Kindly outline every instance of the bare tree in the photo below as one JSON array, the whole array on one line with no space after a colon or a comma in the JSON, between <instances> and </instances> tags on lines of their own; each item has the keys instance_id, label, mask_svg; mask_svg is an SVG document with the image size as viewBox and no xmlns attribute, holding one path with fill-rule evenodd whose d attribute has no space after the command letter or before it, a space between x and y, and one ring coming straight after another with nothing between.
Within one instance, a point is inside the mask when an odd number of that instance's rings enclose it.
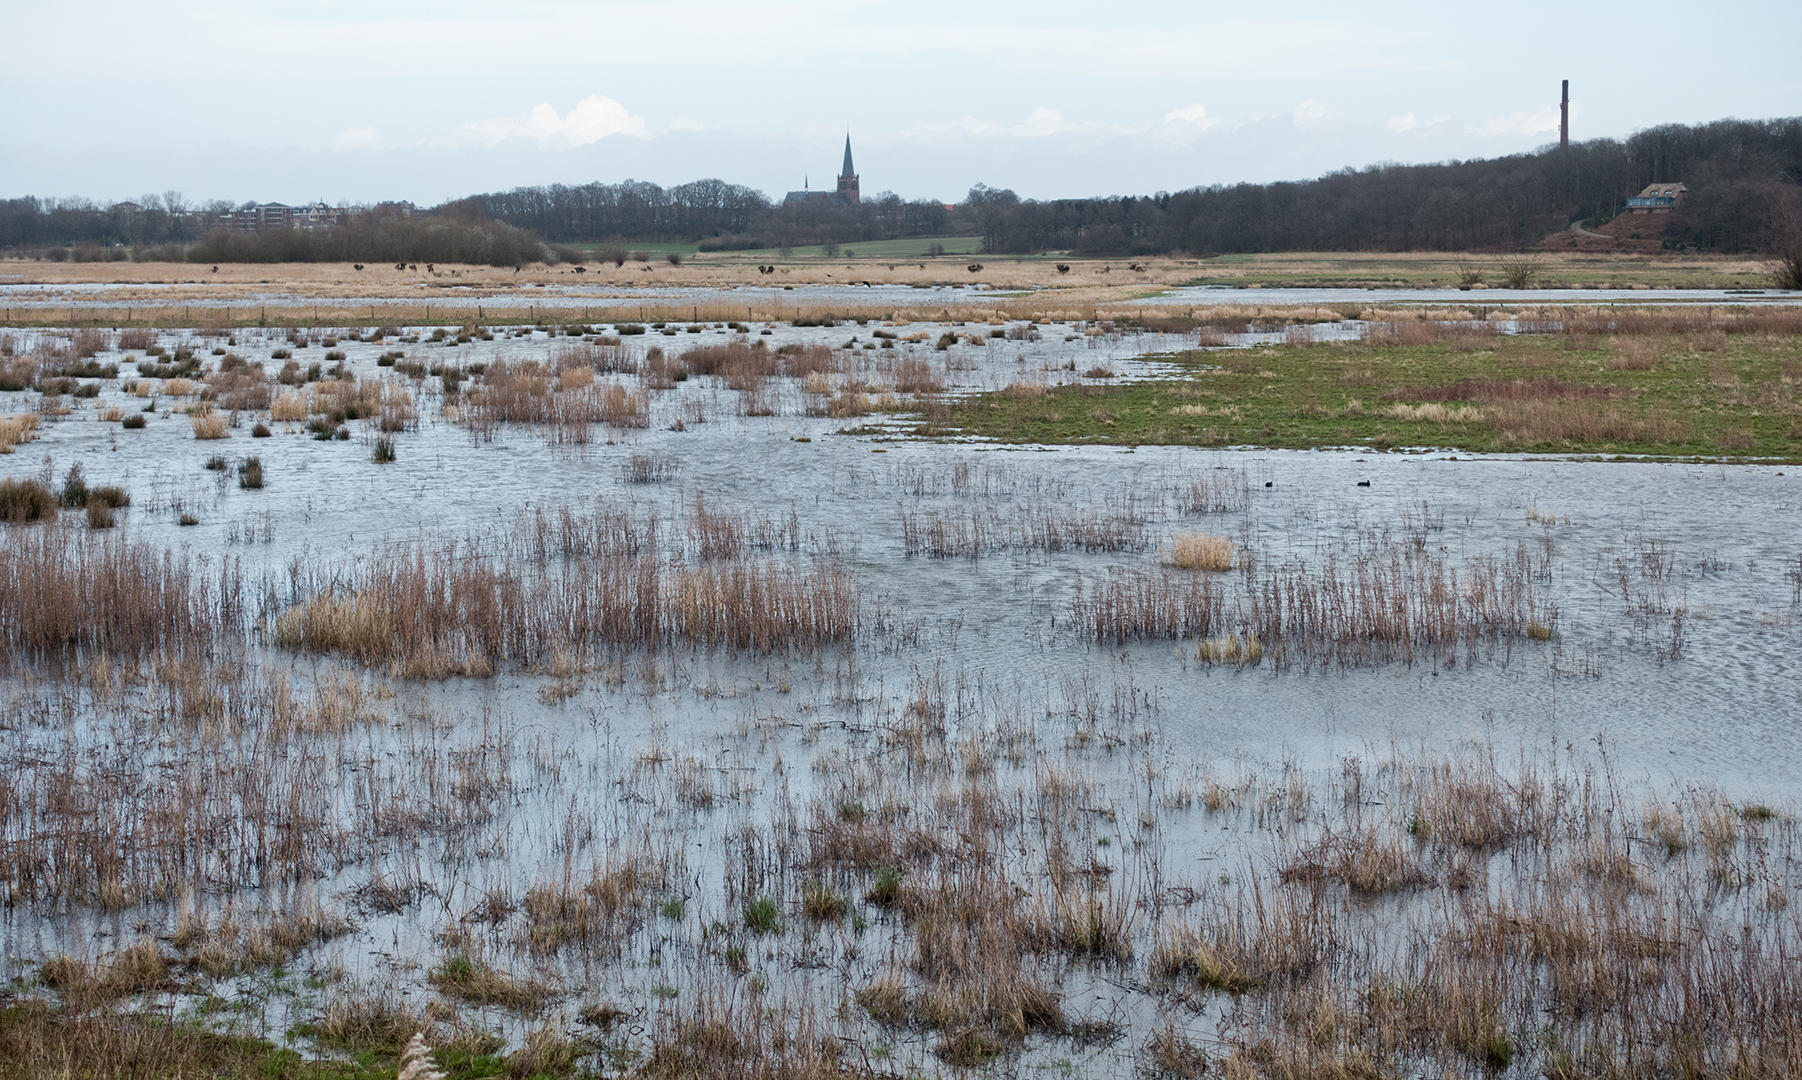
<instances>
[{"instance_id":1,"label":"bare tree","mask_svg":"<svg viewBox=\"0 0 1802 1080\"><path fill-rule=\"evenodd\" d=\"M1781 200L1773 210L1773 242L1776 258L1769 266L1773 287L1786 290L1802 290L1802 201L1792 196Z\"/></svg>"}]
</instances>

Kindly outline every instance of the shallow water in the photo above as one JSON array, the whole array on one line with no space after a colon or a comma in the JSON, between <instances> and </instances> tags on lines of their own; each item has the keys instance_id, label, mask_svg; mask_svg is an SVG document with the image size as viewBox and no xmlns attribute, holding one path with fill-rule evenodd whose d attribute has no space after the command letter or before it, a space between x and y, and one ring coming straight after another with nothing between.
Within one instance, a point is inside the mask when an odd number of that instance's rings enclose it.
<instances>
[{"instance_id":1,"label":"shallow water","mask_svg":"<svg viewBox=\"0 0 1802 1080\"><path fill-rule=\"evenodd\" d=\"M1601 740L1613 768L1635 784L1717 788L1734 798L1783 802L1802 780L1802 665L1795 664L1802 474L1783 467L1581 462L1424 453L1221 451L1180 448L1010 447L895 439L883 424L808 416L797 387L779 391L777 417L740 416L735 393L700 377L655 394L647 428L596 431L593 444L560 448L516 425L488 444L440 414L426 385L416 387L420 430L399 435L396 464L372 464L367 429L351 441L318 442L281 423L274 438L196 442L184 417L158 412L140 433L95 421L97 406L142 407L112 385L0 461L0 477L60 476L79 462L89 485L122 483L133 495L122 534L210 559L241 558L250 581L284 581L291 566L351 570L385 544L495 538L542 508L619 503L660 519L670 558L682 560L680 520L697 499L758 518L797 521L797 550L771 553L776 561L840 560L897 631L825 656L754 656L676 648L616 682L590 677L561 701L541 696L552 679L506 669L492 679L397 685L397 699L441 720L358 730L328 752L342 767L361 756L399 783L455 748L498 747L509 788L494 820L479 827L484 853L370 854L307 887L358 914L359 932L320 949L319 963L417 988L441 928L493 886L523 890L573 857L565 833L577 819L595 829L584 858L642 829L683 850L693 924L728 917L734 831L845 783L820 761L870 751L871 735L932 683L952 698L950 735L1024 731L1037 749L1004 775L1025 784L1046 761L1075 763L1122 805L1155 802L1136 777L1152 762L1169 783L1211 775L1326 777L1345 760L1485 747L1556 755ZM1534 588L1558 610L1552 638L1370 665L1207 667L1187 641L1095 642L1073 623L1073 596L1111 575L1157 575L1159 552L1178 532L1227 535L1268 565L1320 564L1390 542L1439 551L1454 563L1526 552L1545 559ZM1076 379L1071 368L1110 362L1129 377L1181 340L1151 335L1088 336L1044 326L1038 340L999 340L935 355L929 344L854 354L876 367L898 354L950 359L952 387L993 388L1024 378ZM903 516L1103 512L1134 497L1137 541L1118 551L1043 550L1016 544L978 558L909 555ZM132 919L173 920L172 902L150 902L116 915L8 911L5 928L8 977L57 952L92 955L129 936ZM684 994L706 951L687 930L655 930L632 945L635 964L568 965L589 987L634 1000L665 978ZM1257 858L1211 824L1189 820L1161 833L1171 867L1201 876ZM50 708L5 736L19 755L73 742L95 749L120 736L100 713L52 723ZM410 345L408 355L447 364L547 358L556 342L540 334L456 347ZM720 801L672 813L670 772L643 765L650 750L699 760ZM356 907L372 879L399 873L422 881L426 902L398 913ZM1194 475L1227 481L1238 494L1232 511L1184 515L1176 493ZM213 454L260 456L268 486L248 492L201 466ZM302 686L330 678L336 663L263 649ZM842 344L862 328L780 328L764 341ZM350 369L374 377L383 345L345 342ZM631 483L631 457L650 455L670 472L664 483ZM234 350L257 363L283 339L242 335ZM1090 1067L1123 1074L1133 1066L1124 1049L1093 1052ZM671 349L727 339L712 333L639 339ZM830 994L830 979L799 973L782 989ZM660 943L696 966L651 970ZM21 717L44 689L12 682ZM0 394L0 411L22 411L36 394ZM1072 1000L1089 990L1090 973L1068 973ZM360 812L348 790L331 814ZM1654 617L1634 620L1632 596ZM841 929L829 948L853 947Z\"/></svg>"},{"instance_id":2,"label":"shallow water","mask_svg":"<svg viewBox=\"0 0 1802 1080\"><path fill-rule=\"evenodd\" d=\"M1802 292L1767 289L1708 290L1700 289L1577 289L1539 288L1522 290L1501 288L1461 289L1431 288L1410 289L1325 287L1317 288L1207 286L1169 288L1156 297L1134 302L1159 305L1242 303L1293 305L1354 303L1389 304L1455 304L1461 306L1567 304L1667 303L1730 304L1802 304Z\"/></svg>"},{"instance_id":3,"label":"shallow water","mask_svg":"<svg viewBox=\"0 0 1802 1080\"><path fill-rule=\"evenodd\" d=\"M204 309L242 308L251 304L282 308L372 306L378 315L385 306L415 307L424 302L469 306L484 303L499 307L537 306L562 311L590 308L616 315L634 308L687 303L720 307L742 304L763 311L836 305L906 308L969 304L1040 291L996 289L978 284L920 287L875 283L850 285L629 287L601 284L558 284L523 288L448 284L435 280L408 284L411 295L390 292L323 299L275 290L243 293L227 299L215 295L215 287L204 282L30 284L0 281L0 305L26 309L121 307L120 295L134 291L168 292L167 301ZM1802 305L1802 292L1770 289L1564 289L1306 288L1203 285L1158 288L1154 295L1118 302L1160 307L1232 304L1299 306L1347 303L1401 305L1606 305L1633 303L1728 305ZM1059 290L1041 290L1049 303L1055 303Z\"/></svg>"},{"instance_id":4,"label":"shallow water","mask_svg":"<svg viewBox=\"0 0 1802 1080\"><path fill-rule=\"evenodd\" d=\"M91 484L122 482L135 498L124 527L131 536L200 552L229 550L248 559L252 573L417 536L456 538L510 521L525 510L579 500L630 500L671 520L700 492L726 505L799 516L802 532L847 549L858 577L932 631L961 624L957 659L992 671L1055 671L1096 651L1049 619L1062 613L1078 577L1149 568L1173 533L1198 529L1234 537L1274 559L1318 559L1363 530L1398 529L1406 516L1438 518L1432 542L1460 558L1550 541L1554 552L1549 593L1564 614L1555 643L1530 643L1510 662L1451 672L1398 668L1310 675L1208 674L1185 669L1167 645L1135 647L1170 706L1196 713L1196 745L1267 732L1265 707L1279 707L1282 738L1326 761L1348 740L1426 736L1450 724L1463 731L1491 714L1509 729L1561 738L1613 734L1647 771L1673 767L1741 789L1802 779L1802 736L1784 737L1802 717L1802 674L1784 661L1796 642L1787 572L1795 567L1802 474L1782 467L1574 462L1424 453L1232 451L1147 447L1016 448L889 440L877 416L870 435L837 434L848 422L806 415L792 385L777 396L779 417L737 416L735 394L699 378L655 395L647 429L607 432L583 451L553 448L532 432L512 429L488 445L427 409L419 433L400 436L397 466L371 464L366 439L322 443L297 433L212 443L193 440L183 417L158 415L144 432L93 422L91 409L110 404L137 409L143 401L112 392L86 402L0 463L0 475L25 476L81 463ZM1125 489L1155 501L1144 527L1146 550L1123 553L1008 553L975 560L904 557L898 521L902 512L984 505L1003 512L1041 491L1068 505L1098 507ZM987 390L1021 378L1075 379L1066 366L1113 362L1129 377L1142 357L1181 340L1157 335L1066 338L1051 326L1041 339L956 348L950 386ZM1676 567L1672 588L1690 611L1689 647L1681 662L1660 664L1625 631L1612 566L1648 545L1670 552ZM1184 518L1171 504L1176 483L1187 471L1238 470L1259 478L1244 512ZM453 348L414 346L408 353L458 363L547 355L552 343L540 336ZM217 452L261 455L270 487L244 493L199 465ZM985 500L951 494L947 477L959 462L993 474L998 494ZM653 454L676 467L673 483L631 484L623 474L631 454ZM1553 679L1553 654L1587 650L1597 658L1601 678ZM852 328L783 329L769 340L842 344ZM342 342L352 370L373 376L380 345ZM713 334L639 339L676 348L726 339ZM198 528L177 527L175 504L205 508ZM855 354L878 365L909 348ZM0 394L12 412L35 394ZM1526 520L1529 510L1560 519L1550 526ZM268 543L232 543L256 533Z\"/></svg>"}]
</instances>

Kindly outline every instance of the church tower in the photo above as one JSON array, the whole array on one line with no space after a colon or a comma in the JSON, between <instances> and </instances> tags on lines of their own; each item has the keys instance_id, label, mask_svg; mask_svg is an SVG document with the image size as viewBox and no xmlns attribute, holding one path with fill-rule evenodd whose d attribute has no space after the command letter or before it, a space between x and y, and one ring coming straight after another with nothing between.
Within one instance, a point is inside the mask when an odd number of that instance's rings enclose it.
<instances>
[{"instance_id":1,"label":"church tower","mask_svg":"<svg viewBox=\"0 0 1802 1080\"><path fill-rule=\"evenodd\" d=\"M843 205L859 205L859 179L854 170L849 136L847 134L842 171L837 178L837 198Z\"/></svg>"}]
</instances>

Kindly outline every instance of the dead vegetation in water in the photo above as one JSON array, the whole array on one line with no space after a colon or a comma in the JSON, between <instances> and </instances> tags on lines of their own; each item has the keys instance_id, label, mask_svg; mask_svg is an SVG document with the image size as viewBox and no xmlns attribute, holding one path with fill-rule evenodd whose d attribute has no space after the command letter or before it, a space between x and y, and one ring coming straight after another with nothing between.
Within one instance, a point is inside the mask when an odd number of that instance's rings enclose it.
<instances>
[{"instance_id":1,"label":"dead vegetation in water","mask_svg":"<svg viewBox=\"0 0 1802 1080\"><path fill-rule=\"evenodd\" d=\"M695 568L665 565L653 558L572 563L555 569L500 567L460 556L456 549L416 546L370 559L351 582L305 595L273 622L273 641L286 648L343 655L407 678L486 677L505 664L530 665L558 652L572 653L603 646L650 647L690 644L769 652L807 652L856 641L865 605L848 572L827 562L803 570L775 563L711 563Z\"/></svg>"},{"instance_id":2,"label":"dead vegetation in water","mask_svg":"<svg viewBox=\"0 0 1802 1080\"><path fill-rule=\"evenodd\" d=\"M1062 500L1030 498L1015 503L1005 516L991 504L978 503L965 508L903 508L900 520L904 549L909 556L976 558L1009 550L1028 552L1119 552L1144 550L1149 543L1145 527L1152 508L1134 493L1108 498L1100 508L1092 508Z\"/></svg>"},{"instance_id":3,"label":"dead vegetation in water","mask_svg":"<svg viewBox=\"0 0 1802 1080\"><path fill-rule=\"evenodd\" d=\"M1445 552L1379 533L1313 564L1299 561L1272 566L1249 550L1236 555L1239 579L1202 573L1178 576L1157 572L1111 572L1095 585L1084 583L1072 604L1072 618L1087 632L1104 641L1165 637L1210 639L1224 636L1258 641L1262 658L1281 666L1347 666L1429 658L1452 665L1511 648L1520 640L1548 637L1557 620L1557 605L1539 595L1544 559L1521 544L1511 557L1474 557L1455 563ZM1232 550L1216 541L1211 548L1217 563Z\"/></svg>"},{"instance_id":4,"label":"dead vegetation in water","mask_svg":"<svg viewBox=\"0 0 1802 1080\"><path fill-rule=\"evenodd\" d=\"M238 642L247 625L247 592L237 560L227 558L210 569L189 556L178 556L146 544L57 525L31 529L0 528L0 644L9 660L42 661L91 653L200 655Z\"/></svg>"},{"instance_id":5,"label":"dead vegetation in water","mask_svg":"<svg viewBox=\"0 0 1802 1080\"><path fill-rule=\"evenodd\" d=\"M447 905L441 952L420 975L440 997L430 1008L332 990L312 1026L322 1046L398 1045L429 1023L454 1030L458 1008L534 1017L578 1008L585 969L643 971L644 985L674 990L637 1035L614 1033L648 1069L689 1076L723 1046L749 1062L857 1072L869 1046L913 1044L925 1065L978 1066L1128 1032L1091 1015L1067 986L1085 971L1151 1010L1204 1008L1221 1018L1207 1048L1220 1069L1452 1070L1590 1060L1595 1038L1664 1068L1724 1079L1730 1059L1787 1068L1797 924L1773 899L1793 891L1797 829L1790 808L1726 802L1706 789L1632 791L1597 766L1479 752L1348 761L1324 778L1295 769L1202 782L1156 764L1132 787L1105 780L1140 717L1137 693L1097 694L1073 681L1044 723L1023 720L1017 704L928 671L870 712L867 738L819 748L812 793L757 801L732 756L646 748L618 774L620 815L610 823L573 802L537 825L504 816L521 794L508 775L556 776L569 760L558 745L516 729L487 731L480 746L421 738L396 765L367 764L324 723L292 724L279 740L226 740L205 732L274 730L269 701L367 697L334 713L396 709L349 672L291 691L202 666L159 673L173 700L216 701L190 719L175 708L142 735L65 760L43 757L19 736L38 725L8 714L0 875L26 910L72 904L120 912L183 893L192 874L239 886L244 907L185 919L111 975L90 961L47 964L48 977L97 1008L201 974L211 977L287 962L349 928L318 905L265 916L251 898L270 871L296 883L355 866L358 910L381 915ZM538 873L510 887L452 854L412 863L419 851L472 851L499 834L547 845ZM1197 1045L1177 1032L1130 1022L1134 1062L1193 1064ZM1225 846L1200 868L1173 860L1166 832L1203 811ZM702 836L719 836L721 877L703 879L683 854ZM1737 1058L1719 1057L1701 1032L1734 1032ZM576 1060L548 1033L533 1060ZM94 680L109 701L130 678L118 669Z\"/></svg>"}]
</instances>

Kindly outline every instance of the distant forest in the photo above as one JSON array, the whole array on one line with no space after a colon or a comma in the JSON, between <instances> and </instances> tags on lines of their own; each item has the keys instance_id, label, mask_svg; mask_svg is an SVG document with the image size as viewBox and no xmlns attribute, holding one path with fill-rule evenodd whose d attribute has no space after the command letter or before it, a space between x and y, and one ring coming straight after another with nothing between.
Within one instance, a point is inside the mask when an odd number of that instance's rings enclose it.
<instances>
[{"instance_id":1,"label":"distant forest","mask_svg":"<svg viewBox=\"0 0 1802 1080\"><path fill-rule=\"evenodd\" d=\"M770 248L944 235L955 229L972 227L941 203L930 200L905 201L893 193L880 193L852 207L813 202L784 207L756 190L718 180L702 180L666 189L646 182L522 187L507 192L475 195L449 205L450 209L504 222L554 242L634 241L699 242L703 250Z\"/></svg>"},{"instance_id":2,"label":"distant forest","mask_svg":"<svg viewBox=\"0 0 1802 1080\"><path fill-rule=\"evenodd\" d=\"M666 188L643 182L525 187L456 199L408 222L354 225L308 233L233 233L217 226L231 203L188 206L177 193L145 198L141 209L126 214L83 200L0 199L0 249L63 258L189 259L195 261L463 261L499 264L580 256L564 246L577 243L698 242L703 250L770 248L979 233L990 254L1070 251L1086 255L1207 254L1288 251L1520 250L1575 221L1606 222L1650 182L1682 181L1692 190L1684 205L1662 221L1667 246L1719 252L1770 251L1802 227L1802 118L1656 126L1623 140L1601 139L1501 158L1422 165L1373 165L1304 181L1205 187L1157 195L1035 201L978 184L956 207L884 193L851 208L818 203L786 207L754 189L713 179Z\"/></svg>"},{"instance_id":3,"label":"distant forest","mask_svg":"<svg viewBox=\"0 0 1802 1080\"><path fill-rule=\"evenodd\" d=\"M1575 221L1604 222L1618 215L1629 198L1651 183L1681 181L1692 190L1683 207L1665 220L1665 239L1670 246L1729 252L1769 250L1778 242L1779 221L1802 205L1802 117L1768 121L1725 120L1698 126L1665 125L1637 133L1626 140L1600 139L1503 158L1424 165L1380 165L1334 173L1312 181L1216 186L1151 197L1037 201L1017 199L1010 191L973 190L965 205L977 220L987 250L1000 254L1062 249L1090 253L1319 251L1518 250Z\"/></svg>"}]
</instances>

